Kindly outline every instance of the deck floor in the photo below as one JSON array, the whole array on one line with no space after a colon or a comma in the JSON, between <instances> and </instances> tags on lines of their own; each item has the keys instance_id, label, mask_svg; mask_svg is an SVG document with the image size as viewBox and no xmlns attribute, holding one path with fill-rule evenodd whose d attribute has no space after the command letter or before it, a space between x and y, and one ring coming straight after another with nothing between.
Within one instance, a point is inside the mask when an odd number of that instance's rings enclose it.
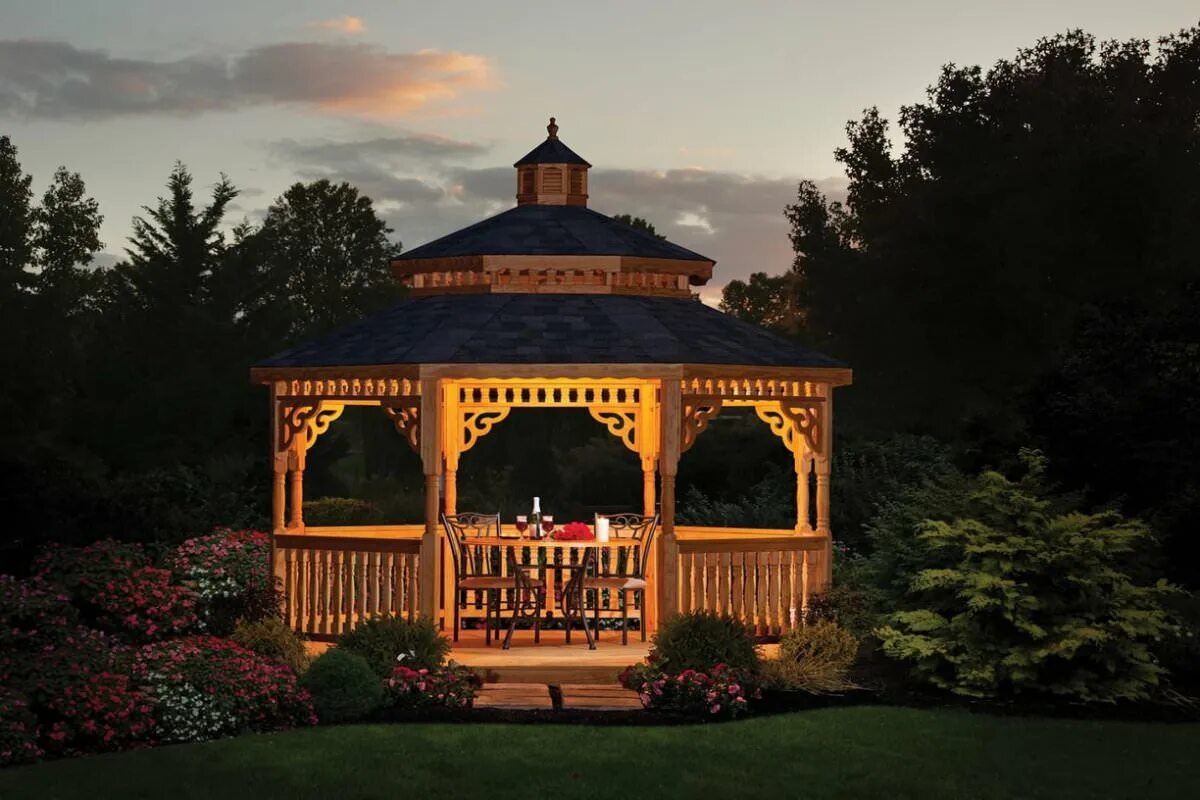
<instances>
[{"instance_id":1,"label":"deck floor","mask_svg":"<svg viewBox=\"0 0 1200 800\"><path fill-rule=\"evenodd\" d=\"M629 644L622 646L619 632L603 631L595 650L589 650L582 631L573 631L571 644L566 644L564 632L559 630L542 631L540 644L534 644L532 631L515 631L510 650L503 650L499 641L493 640L491 647L485 645L483 632L478 630L460 631L460 640L453 645L450 658L483 673L489 682L498 681L509 683L547 683L614 684L618 674L627 666L643 660L648 652L648 643L642 642L635 632L631 634Z\"/></svg>"}]
</instances>

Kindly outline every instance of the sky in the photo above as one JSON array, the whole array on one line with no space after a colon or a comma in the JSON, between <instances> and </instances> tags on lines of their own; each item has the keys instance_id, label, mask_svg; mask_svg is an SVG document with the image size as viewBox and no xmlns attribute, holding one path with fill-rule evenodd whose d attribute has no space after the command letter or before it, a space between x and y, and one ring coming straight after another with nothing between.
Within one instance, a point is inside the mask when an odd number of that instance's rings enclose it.
<instances>
[{"instance_id":1,"label":"sky","mask_svg":"<svg viewBox=\"0 0 1200 800\"><path fill-rule=\"evenodd\" d=\"M989 65L1046 36L1080 27L1101 39L1153 38L1200 22L1196 0L1026 2L1022 0L847 0L843 2L624 2L532 2L224 0L0 0L0 133L11 137L39 195L58 164L81 173L104 213L105 264L123 255L132 217L163 193L166 177L177 159L189 166L203 192L224 172L241 190L229 222L259 219L273 200L292 182L324 177L352 182L372 198L407 249L505 209L515 202L514 162L543 139L548 116L557 117L560 138L592 164L589 205L599 211L644 216L671 239L718 261L713 280L702 294L711 302L730 279L787 270L792 256L782 212L801 178L813 179L831 197L841 197L846 181L832 151L845 142L844 125L872 105L893 121L902 105L920 101L944 63Z\"/></svg>"}]
</instances>

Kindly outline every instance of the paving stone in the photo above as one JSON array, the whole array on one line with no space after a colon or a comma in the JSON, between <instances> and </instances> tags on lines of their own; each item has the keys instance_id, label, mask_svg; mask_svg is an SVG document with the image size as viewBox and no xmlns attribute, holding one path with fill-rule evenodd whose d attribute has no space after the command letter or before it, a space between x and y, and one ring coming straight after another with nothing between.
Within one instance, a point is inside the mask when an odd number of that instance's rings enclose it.
<instances>
[{"instance_id":1,"label":"paving stone","mask_svg":"<svg viewBox=\"0 0 1200 800\"><path fill-rule=\"evenodd\" d=\"M640 699L636 693L618 685L612 684L565 684L560 686L562 697L562 706L564 710L637 710L643 708Z\"/></svg>"},{"instance_id":2,"label":"paving stone","mask_svg":"<svg viewBox=\"0 0 1200 800\"><path fill-rule=\"evenodd\" d=\"M541 684L517 684L493 683L483 685L474 702L474 708L534 709L539 710L551 710L553 705L548 686Z\"/></svg>"}]
</instances>

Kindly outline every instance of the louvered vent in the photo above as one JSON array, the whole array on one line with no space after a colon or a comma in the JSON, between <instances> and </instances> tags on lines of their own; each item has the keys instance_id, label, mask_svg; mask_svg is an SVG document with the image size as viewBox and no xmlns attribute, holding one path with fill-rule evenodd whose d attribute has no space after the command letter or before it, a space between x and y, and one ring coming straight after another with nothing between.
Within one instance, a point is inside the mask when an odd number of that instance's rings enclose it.
<instances>
[{"instance_id":1,"label":"louvered vent","mask_svg":"<svg viewBox=\"0 0 1200 800\"><path fill-rule=\"evenodd\" d=\"M544 170L543 174L542 191L548 194L558 194L563 192L563 179L562 170L558 168L552 167Z\"/></svg>"}]
</instances>

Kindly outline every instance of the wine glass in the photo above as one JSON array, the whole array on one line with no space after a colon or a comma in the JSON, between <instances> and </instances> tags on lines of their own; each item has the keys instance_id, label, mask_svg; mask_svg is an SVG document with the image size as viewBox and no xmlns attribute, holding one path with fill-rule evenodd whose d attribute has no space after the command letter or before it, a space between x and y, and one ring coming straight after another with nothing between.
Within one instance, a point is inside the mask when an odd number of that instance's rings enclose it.
<instances>
[{"instance_id":1,"label":"wine glass","mask_svg":"<svg viewBox=\"0 0 1200 800\"><path fill-rule=\"evenodd\" d=\"M554 519L552 515L544 515L542 519L542 528L545 535L548 536L553 532L555 527L554 523Z\"/></svg>"},{"instance_id":2,"label":"wine glass","mask_svg":"<svg viewBox=\"0 0 1200 800\"><path fill-rule=\"evenodd\" d=\"M520 535L524 536L529 526L528 523L528 519L526 515L517 515L516 517L515 526Z\"/></svg>"}]
</instances>

